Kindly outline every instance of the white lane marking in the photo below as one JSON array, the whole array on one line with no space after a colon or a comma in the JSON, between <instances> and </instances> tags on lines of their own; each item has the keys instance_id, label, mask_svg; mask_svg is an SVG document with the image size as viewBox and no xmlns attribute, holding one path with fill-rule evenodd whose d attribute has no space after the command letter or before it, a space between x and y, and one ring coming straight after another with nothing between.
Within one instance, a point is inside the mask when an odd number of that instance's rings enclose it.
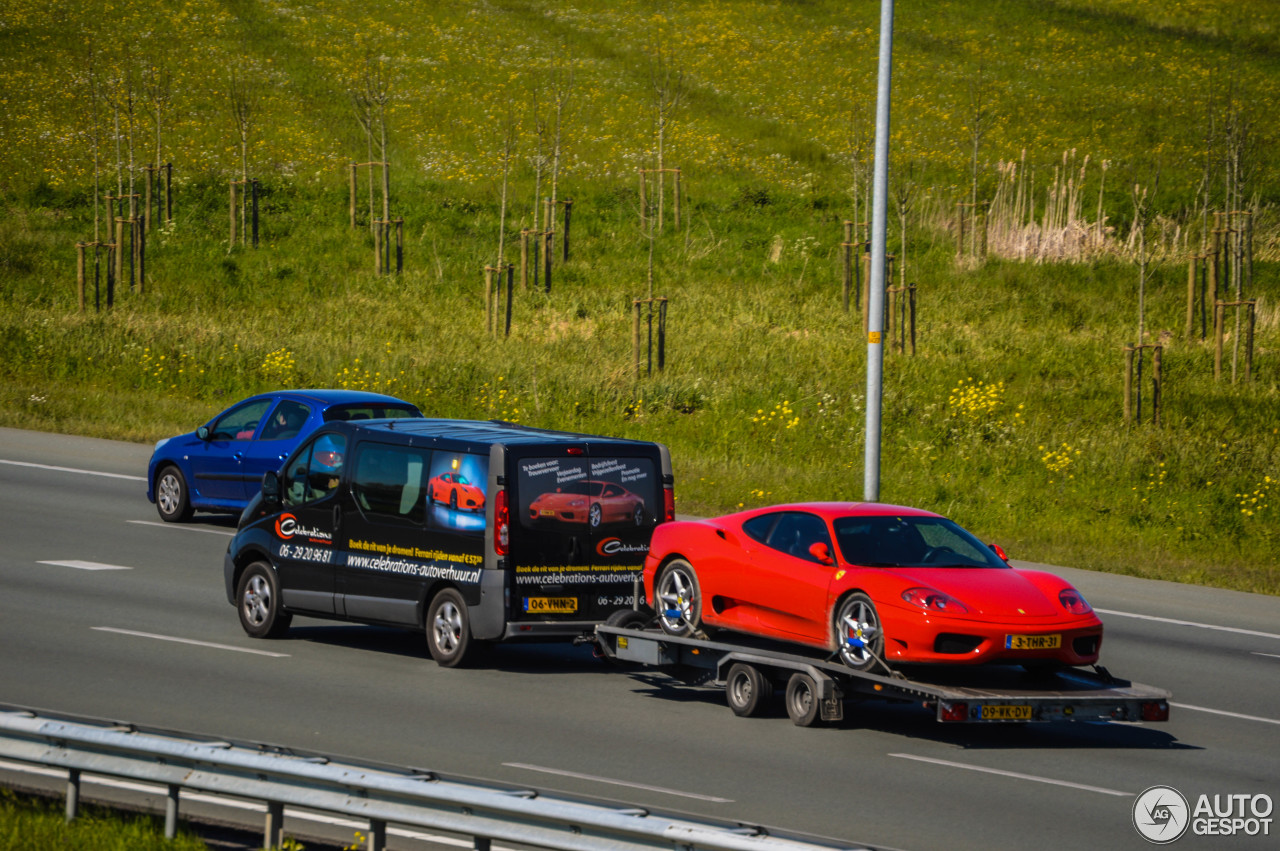
<instances>
[{"instance_id":1,"label":"white lane marking","mask_svg":"<svg viewBox=\"0 0 1280 851\"><path fill-rule=\"evenodd\" d=\"M1101 614L1145 620L1180 626L1186 626L1280 640L1280 634L1203 623L1127 612L1095 608L1094 611Z\"/></svg>"},{"instance_id":2,"label":"white lane marking","mask_svg":"<svg viewBox=\"0 0 1280 851\"><path fill-rule=\"evenodd\" d=\"M564 770L521 763L502 763L508 767L550 774L601 783L616 785L642 790L683 797L714 803L733 803L733 799L728 799L696 793L685 792L667 788L602 777Z\"/></svg>"},{"instance_id":3,"label":"white lane marking","mask_svg":"<svg viewBox=\"0 0 1280 851\"><path fill-rule=\"evenodd\" d=\"M133 567L77 560L43 560L37 562L38 564L67 567L83 570L95 571L104 570L129 570Z\"/></svg>"},{"instance_id":4,"label":"white lane marking","mask_svg":"<svg viewBox=\"0 0 1280 851\"><path fill-rule=\"evenodd\" d=\"M1280 654L1265 653L1256 651L1252 651L1252 655L1260 656L1264 657L1280 659Z\"/></svg>"},{"instance_id":5,"label":"white lane marking","mask_svg":"<svg viewBox=\"0 0 1280 851\"><path fill-rule=\"evenodd\" d=\"M1008 777L1016 779L1026 780L1122 797L1133 797L1134 793L1049 778L1004 770L981 767L957 762L902 753L893 753L888 756L940 765Z\"/></svg>"},{"instance_id":6,"label":"white lane marking","mask_svg":"<svg viewBox=\"0 0 1280 851\"><path fill-rule=\"evenodd\" d=\"M197 640L110 627L99 626L92 628L93 630L125 635L186 644L204 647L279 658L287 658L291 654L260 650Z\"/></svg>"},{"instance_id":7,"label":"white lane marking","mask_svg":"<svg viewBox=\"0 0 1280 851\"><path fill-rule=\"evenodd\" d=\"M179 792L182 800L265 814L267 808L264 804L227 798L216 795L183 790ZM346 827L363 832L368 830L368 822L298 810L287 806L283 812L289 818ZM82 776L82 783L161 796L168 794L165 787L115 779L107 777ZM429 834L390 826L387 834L416 840L463 848L473 848L473 843L468 840ZM67 778L67 771L0 759L0 770L61 779ZM494 849L511 850L495 844Z\"/></svg>"},{"instance_id":8,"label":"white lane marking","mask_svg":"<svg viewBox=\"0 0 1280 851\"><path fill-rule=\"evenodd\" d=\"M167 523L159 521L127 520L127 523L139 525L151 526L169 529L174 529L182 531L191 531L222 535L229 537L234 537L235 532L222 529L218 529L208 528L197 525Z\"/></svg>"},{"instance_id":9,"label":"white lane marking","mask_svg":"<svg viewBox=\"0 0 1280 851\"><path fill-rule=\"evenodd\" d=\"M1225 716L1239 719L1280 725L1280 719L1275 719L1238 713L1222 710L1186 704L1170 701L1170 706L1188 710L1196 711Z\"/></svg>"},{"instance_id":10,"label":"white lane marking","mask_svg":"<svg viewBox=\"0 0 1280 851\"><path fill-rule=\"evenodd\" d=\"M40 469L60 472L64 472L113 478L135 481L146 482L146 477L66 467L27 462L0 459L0 464Z\"/></svg>"}]
</instances>

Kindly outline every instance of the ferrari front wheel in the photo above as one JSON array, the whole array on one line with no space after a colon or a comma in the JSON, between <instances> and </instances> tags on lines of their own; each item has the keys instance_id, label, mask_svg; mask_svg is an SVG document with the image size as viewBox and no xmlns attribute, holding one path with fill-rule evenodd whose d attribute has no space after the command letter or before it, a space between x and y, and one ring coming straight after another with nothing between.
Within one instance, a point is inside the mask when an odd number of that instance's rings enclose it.
<instances>
[{"instance_id":1,"label":"ferrari front wheel","mask_svg":"<svg viewBox=\"0 0 1280 851\"><path fill-rule=\"evenodd\" d=\"M855 592L842 600L838 607L834 622L835 639L841 660L845 665L856 670L863 671L871 669L883 655L884 643L883 630L874 604L870 597L861 592Z\"/></svg>"},{"instance_id":2,"label":"ferrari front wheel","mask_svg":"<svg viewBox=\"0 0 1280 851\"><path fill-rule=\"evenodd\" d=\"M693 566L685 559L674 559L662 569L655 584L655 596L654 605L660 626L664 632L676 636L689 636L698 630L701 618L701 593Z\"/></svg>"}]
</instances>

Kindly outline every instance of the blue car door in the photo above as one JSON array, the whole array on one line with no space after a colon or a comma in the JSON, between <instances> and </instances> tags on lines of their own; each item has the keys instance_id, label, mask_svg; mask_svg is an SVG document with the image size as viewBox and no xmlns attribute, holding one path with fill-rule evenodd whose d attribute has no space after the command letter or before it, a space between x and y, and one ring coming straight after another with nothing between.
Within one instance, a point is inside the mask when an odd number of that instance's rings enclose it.
<instances>
[{"instance_id":1,"label":"blue car door","mask_svg":"<svg viewBox=\"0 0 1280 851\"><path fill-rule=\"evenodd\" d=\"M247 499L243 459L261 425L262 420L272 404L272 399L257 399L239 405L222 414L208 426L208 434L199 447L194 447L189 456L194 481L192 486L204 500L242 506Z\"/></svg>"},{"instance_id":2,"label":"blue car door","mask_svg":"<svg viewBox=\"0 0 1280 851\"><path fill-rule=\"evenodd\" d=\"M312 422L312 408L302 402L288 399L284 399L277 403L258 430L256 439L250 441L242 448L240 458L240 471L246 500L252 498L260 489L263 474L268 471L279 471L288 455L298 444L318 423L318 417Z\"/></svg>"}]
</instances>

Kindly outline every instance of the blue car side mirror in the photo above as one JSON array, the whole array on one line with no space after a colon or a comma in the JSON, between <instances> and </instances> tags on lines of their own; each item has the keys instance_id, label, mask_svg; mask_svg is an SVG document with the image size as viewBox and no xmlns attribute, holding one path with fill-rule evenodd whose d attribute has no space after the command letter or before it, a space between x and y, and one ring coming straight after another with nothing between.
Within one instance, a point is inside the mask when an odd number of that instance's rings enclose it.
<instances>
[{"instance_id":1,"label":"blue car side mirror","mask_svg":"<svg viewBox=\"0 0 1280 851\"><path fill-rule=\"evenodd\" d=\"M196 433L198 438L203 441L208 441L210 437L209 429L207 425L203 425L198 428Z\"/></svg>"}]
</instances>

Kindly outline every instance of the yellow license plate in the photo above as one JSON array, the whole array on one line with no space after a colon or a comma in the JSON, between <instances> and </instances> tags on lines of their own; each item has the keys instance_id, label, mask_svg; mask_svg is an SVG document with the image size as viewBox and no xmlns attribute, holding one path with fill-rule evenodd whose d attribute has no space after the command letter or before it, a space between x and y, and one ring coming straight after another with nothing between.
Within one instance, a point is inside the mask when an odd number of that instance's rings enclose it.
<instances>
[{"instance_id":1,"label":"yellow license plate","mask_svg":"<svg viewBox=\"0 0 1280 851\"><path fill-rule=\"evenodd\" d=\"M541 509L540 512L540 516L549 517L554 517L556 513L555 510L549 509Z\"/></svg>"},{"instance_id":2,"label":"yellow license plate","mask_svg":"<svg viewBox=\"0 0 1280 851\"><path fill-rule=\"evenodd\" d=\"M1016 720L1020 721L1031 720L1033 708L1029 705L982 705L980 709L980 719L985 720Z\"/></svg>"},{"instance_id":3,"label":"yellow license plate","mask_svg":"<svg viewBox=\"0 0 1280 851\"><path fill-rule=\"evenodd\" d=\"M1061 645L1061 634L1051 634L1047 635L1006 635L1005 649L1020 650L1031 650L1058 649Z\"/></svg>"},{"instance_id":4,"label":"yellow license plate","mask_svg":"<svg viewBox=\"0 0 1280 851\"><path fill-rule=\"evenodd\" d=\"M549 614L567 614L576 613L578 608L577 597L531 597L524 600L524 612L538 614L542 613Z\"/></svg>"}]
</instances>

